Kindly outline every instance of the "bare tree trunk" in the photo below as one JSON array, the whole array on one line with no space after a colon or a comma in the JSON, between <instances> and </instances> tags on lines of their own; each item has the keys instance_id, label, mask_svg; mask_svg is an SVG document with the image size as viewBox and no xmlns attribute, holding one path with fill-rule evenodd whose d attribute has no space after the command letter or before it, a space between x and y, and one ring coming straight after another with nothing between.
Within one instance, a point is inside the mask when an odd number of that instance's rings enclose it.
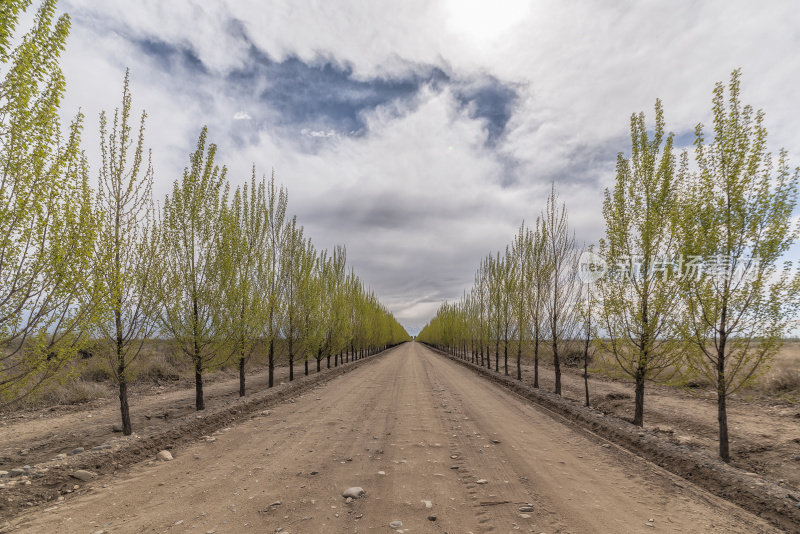
<instances>
[{"instance_id":1,"label":"bare tree trunk","mask_svg":"<svg viewBox=\"0 0 800 534\"><path fill-rule=\"evenodd\" d=\"M288 341L289 357L289 382L293 381L294 377L294 365L293 342L293 338L290 332Z\"/></svg>"},{"instance_id":2,"label":"bare tree trunk","mask_svg":"<svg viewBox=\"0 0 800 534\"><path fill-rule=\"evenodd\" d=\"M720 458L725 462L729 464L730 460L729 439L726 402L727 393L725 373L725 361L726 337L724 334L720 336L720 342L717 354L717 389L719 437L719 452Z\"/></svg>"},{"instance_id":3,"label":"bare tree trunk","mask_svg":"<svg viewBox=\"0 0 800 534\"><path fill-rule=\"evenodd\" d=\"M507 333L504 339L504 373L507 377L509 375L508 368L508 340Z\"/></svg>"},{"instance_id":4,"label":"bare tree trunk","mask_svg":"<svg viewBox=\"0 0 800 534\"><path fill-rule=\"evenodd\" d=\"M534 379L533 388L539 388L539 336L538 327L536 327L534 335Z\"/></svg>"},{"instance_id":5,"label":"bare tree trunk","mask_svg":"<svg viewBox=\"0 0 800 534\"><path fill-rule=\"evenodd\" d=\"M197 411L204 410L203 383L202 378L202 361L198 339L197 325L199 321L199 314L197 302L194 298L193 301L193 314L194 320L193 327L193 354L195 369L196 408Z\"/></svg>"},{"instance_id":6,"label":"bare tree trunk","mask_svg":"<svg viewBox=\"0 0 800 534\"><path fill-rule=\"evenodd\" d=\"M554 393L561 396L561 376L560 361L558 351L558 341L556 336L554 336L553 341L553 360L555 376L555 384Z\"/></svg>"},{"instance_id":7,"label":"bare tree trunk","mask_svg":"<svg viewBox=\"0 0 800 534\"><path fill-rule=\"evenodd\" d=\"M239 365L239 393L240 397L245 397L245 358L240 356Z\"/></svg>"},{"instance_id":8,"label":"bare tree trunk","mask_svg":"<svg viewBox=\"0 0 800 534\"><path fill-rule=\"evenodd\" d=\"M632 423L637 426L642 427L643 425L644 398L645 386L645 370L640 366L635 373L635 411Z\"/></svg>"},{"instance_id":9,"label":"bare tree trunk","mask_svg":"<svg viewBox=\"0 0 800 534\"><path fill-rule=\"evenodd\" d=\"M271 331L270 335L270 339L268 357L268 387L272 388L274 384L274 370L275 366L274 361L274 337Z\"/></svg>"},{"instance_id":10,"label":"bare tree trunk","mask_svg":"<svg viewBox=\"0 0 800 534\"><path fill-rule=\"evenodd\" d=\"M128 436L132 434L132 428L127 393L126 363L123 351L123 339L121 319L121 313L118 308L115 312L116 342L117 376L119 384L119 395L123 435Z\"/></svg>"},{"instance_id":11,"label":"bare tree trunk","mask_svg":"<svg viewBox=\"0 0 800 534\"><path fill-rule=\"evenodd\" d=\"M495 349L495 371L499 373L499 334L497 340L496 338Z\"/></svg>"},{"instance_id":12,"label":"bare tree trunk","mask_svg":"<svg viewBox=\"0 0 800 534\"><path fill-rule=\"evenodd\" d=\"M308 359L306 358L304 362L304 372L305 376L308 376L309 372L309 368Z\"/></svg>"},{"instance_id":13,"label":"bare tree trunk","mask_svg":"<svg viewBox=\"0 0 800 534\"><path fill-rule=\"evenodd\" d=\"M199 350L196 348L195 361L195 378L196 400L196 410L199 411L204 410L203 384L202 375L202 361L198 354Z\"/></svg>"},{"instance_id":14,"label":"bare tree trunk","mask_svg":"<svg viewBox=\"0 0 800 534\"><path fill-rule=\"evenodd\" d=\"M648 350L649 344L649 340L647 335L648 315L648 301L643 294L641 305L641 319L643 331L640 335L639 342L639 359L635 375L635 410L633 422L634 425L642 427L643 423L644 400L645 380L647 374L650 354Z\"/></svg>"},{"instance_id":15,"label":"bare tree trunk","mask_svg":"<svg viewBox=\"0 0 800 534\"><path fill-rule=\"evenodd\" d=\"M583 374L585 390L585 406L588 407L590 406L589 390L588 379L588 367L589 353L590 335L590 331L587 327L587 333L584 348L584 365Z\"/></svg>"},{"instance_id":16,"label":"bare tree trunk","mask_svg":"<svg viewBox=\"0 0 800 534\"><path fill-rule=\"evenodd\" d=\"M132 430L128 400L127 395L127 384L125 376L121 375L119 379L119 394L122 423L123 433L126 437L132 435Z\"/></svg>"},{"instance_id":17,"label":"bare tree trunk","mask_svg":"<svg viewBox=\"0 0 800 534\"><path fill-rule=\"evenodd\" d=\"M522 381L521 365L522 343L522 336L520 336L520 339L518 344L518 348L516 361L517 365L517 380Z\"/></svg>"}]
</instances>

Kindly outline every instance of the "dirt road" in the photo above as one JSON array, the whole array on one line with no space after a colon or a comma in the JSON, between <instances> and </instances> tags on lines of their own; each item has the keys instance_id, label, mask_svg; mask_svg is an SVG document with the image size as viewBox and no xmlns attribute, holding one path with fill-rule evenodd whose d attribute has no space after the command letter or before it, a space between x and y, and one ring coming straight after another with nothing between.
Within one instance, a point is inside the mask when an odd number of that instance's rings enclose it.
<instances>
[{"instance_id":1,"label":"dirt road","mask_svg":"<svg viewBox=\"0 0 800 534\"><path fill-rule=\"evenodd\" d=\"M769 532L773 529L761 520L612 445L559 422L531 405L416 343L410 343L373 362L275 408L268 416L256 418L220 433L215 442L203 442L175 452L175 461L142 463L116 476L90 481L92 490L46 510L22 515L12 523L23 527L15 532L217 532L280 532L301 533L390 532L391 521L402 521L397 531L466 533L471 532ZM348 505L340 494L350 486L362 486L367 494ZM518 510L529 503L533 511Z\"/></svg>"}]
</instances>

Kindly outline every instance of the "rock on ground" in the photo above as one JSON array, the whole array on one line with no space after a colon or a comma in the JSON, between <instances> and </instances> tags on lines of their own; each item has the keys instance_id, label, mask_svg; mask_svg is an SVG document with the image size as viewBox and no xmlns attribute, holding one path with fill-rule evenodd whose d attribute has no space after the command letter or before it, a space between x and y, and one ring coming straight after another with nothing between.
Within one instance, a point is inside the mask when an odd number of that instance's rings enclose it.
<instances>
[{"instance_id":1,"label":"rock on ground","mask_svg":"<svg viewBox=\"0 0 800 534\"><path fill-rule=\"evenodd\" d=\"M94 478L97 475L93 472L85 470L80 470L73 472L70 476L79 480L84 481L88 481Z\"/></svg>"},{"instance_id":2,"label":"rock on ground","mask_svg":"<svg viewBox=\"0 0 800 534\"><path fill-rule=\"evenodd\" d=\"M351 498L356 499L360 497L366 493L364 489L360 487L351 487L342 492L342 497L347 498Z\"/></svg>"}]
</instances>

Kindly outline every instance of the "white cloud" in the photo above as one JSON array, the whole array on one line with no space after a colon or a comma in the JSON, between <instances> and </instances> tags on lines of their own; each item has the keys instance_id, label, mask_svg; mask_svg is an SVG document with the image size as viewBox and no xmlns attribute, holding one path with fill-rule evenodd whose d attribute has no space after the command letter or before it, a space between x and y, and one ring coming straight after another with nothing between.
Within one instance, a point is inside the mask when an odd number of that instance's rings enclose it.
<instances>
[{"instance_id":1,"label":"white cloud","mask_svg":"<svg viewBox=\"0 0 800 534\"><path fill-rule=\"evenodd\" d=\"M332 130L312 130L307 128L303 128L300 134L308 137L323 138L332 137L337 135L336 131Z\"/></svg>"},{"instance_id":2,"label":"white cloud","mask_svg":"<svg viewBox=\"0 0 800 534\"><path fill-rule=\"evenodd\" d=\"M481 3L417 0L392 5L354 0L331 3L289 0L197 2L63 0L61 7L73 13L73 29L63 63L68 82L65 116L81 107L87 116L86 143L90 158L96 160L96 121L99 110L118 106L125 66L131 66L134 107L148 110L148 143L154 150L157 195L163 195L186 164L200 127L206 123L234 182L246 179L253 163L265 174L273 168L289 190L291 208L315 242L325 247L344 242L355 269L408 325L422 326L441 298L459 298L483 255L508 243L521 219L533 220L542 206L551 180L557 181L580 241L594 241L603 230L600 201L603 187L612 182L616 152L628 150L629 114L644 110L651 122L654 99L663 98L668 128L679 134L692 130L697 122L709 123L712 84L727 80L732 68L743 66L743 99L766 111L770 148L788 147L794 165L800 162L800 113L794 93L800 79L800 56L787 52L800 48L800 36L787 21L794 20L794 6L789 2L761 4L733 1L610 4L606 3L514 2L485 14ZM292 56L305 61L324 59L349 67L357 79L396 75L435 65L456 76L489 75L515 87L520 94L504 140L487 149L483 122L471 119L448 91L423 90L412 102L388 104L365 114L366 131L354 136L319 123L290 133L313 147L313 151L277 127L269 102L260 101L259 87L253 94L233 94L225 77L250 63L249 43L241 38L241 29L261 51L278 61ZM135 39L155 39L193 52L208 72L196 79L177 64L161 69L136 46ZM242 109L258 110L257 119L231 126L231 119L250 118ZM514 185L500 186L509 168L514 168Z\"/></svg>"},{"instance_id":3,"label":"white cloud","mask_svg":"<svg viewBox=\"0 0 800 534\"><path fill-rule=\"evenodd\" d=\"M237 111L233 116L233 120L251 120L252 118L250 115L245 112L241 111Z\"/></svg>"}]
</instances>

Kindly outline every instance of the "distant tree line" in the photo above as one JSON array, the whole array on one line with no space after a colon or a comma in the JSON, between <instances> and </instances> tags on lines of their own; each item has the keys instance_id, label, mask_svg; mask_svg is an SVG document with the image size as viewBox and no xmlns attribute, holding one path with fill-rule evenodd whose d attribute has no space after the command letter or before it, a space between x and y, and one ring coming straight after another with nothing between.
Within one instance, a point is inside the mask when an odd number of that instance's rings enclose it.
<instances>
[{"instance_id":1,"label":"distant tree line","mask_svg":"<svg viewBox=\"0 0 800 534\"><path fill-rule=\"evenodd\" d=\"M336 247L332 253L316 249L294 217L287 217L288 192L271 178L258 177L255 166L248 181L232 190L225 167L216 163L216 148L203 127L189 163L159 207L153 202L151 152L145 145L145 112L137 120L133 115L128 72L124 78L121 106L112 115L100 114L101 163L92 171L80 145L85 118L79 113L64 133L58 113L66 84L58 62L69 32L69 15L56 16L56 0L44 0L30 30L16 47L11 46L19 17L31 1L9 0L0 9L0 350L0 403L19 400L53 378L86 347L110 359L113 380L118 386L124 434L131 434L127 389L133 362L143 354L143 343L155 337L168 338L195 369L196 409L204 410L203 373L233 359L239 365L240 395L244 395L247 364L259 344L268 347L269 388L274 384L276 340L288 345L289 380L295 377L295 364L302 362L307 375L310 361L316 361L316 370L360 358L409 339L404 329L346 264L345 247ZM98 176L97 188L92 187L92 173Z\"/></svg>"},{"instance_id":2,"label":"distant tree line","mask_svg":"<svg viewBox=\"0 0 800 534\"><path fill-rule=\"evenodd\" d=\"M604 194L605 239L581 251L569 226L566 209L553 186L545 206L531 227L524 224L504 254L489 255L480 262L473 287L457 302L444 303L417 339L479 364L498 370L502 354L504 374L509 374L508 354L516 348L516 378L522 380L520 363L523 345L533 347L533 387L539 387L540 348L545 345L552 360L555 393L561 394L561 364L566 350L583 356L587 406L589 402L587 364L591 350L600 349L613 356L619 368L633 379L635 392L633 425L643 426L645 384L683 368L707 378L716 393L719 425L719 456L730 461L726 398L761 375L779 349L782 338L796 325L800 279L783 256L799 236L794 218L800 169L790 167L785 149L774 155L767 151L764 113L740 102L740 70L735 70L726 86L719 82L713 90L713 127L708 140L703 124L696 125L693 157L688 150L677 153L672 132L667 134L661 101L655 104L655 125L648 129L643 112L630 116L631 155L618 154L615 183Z\"/></svg>"}]
</instances>

